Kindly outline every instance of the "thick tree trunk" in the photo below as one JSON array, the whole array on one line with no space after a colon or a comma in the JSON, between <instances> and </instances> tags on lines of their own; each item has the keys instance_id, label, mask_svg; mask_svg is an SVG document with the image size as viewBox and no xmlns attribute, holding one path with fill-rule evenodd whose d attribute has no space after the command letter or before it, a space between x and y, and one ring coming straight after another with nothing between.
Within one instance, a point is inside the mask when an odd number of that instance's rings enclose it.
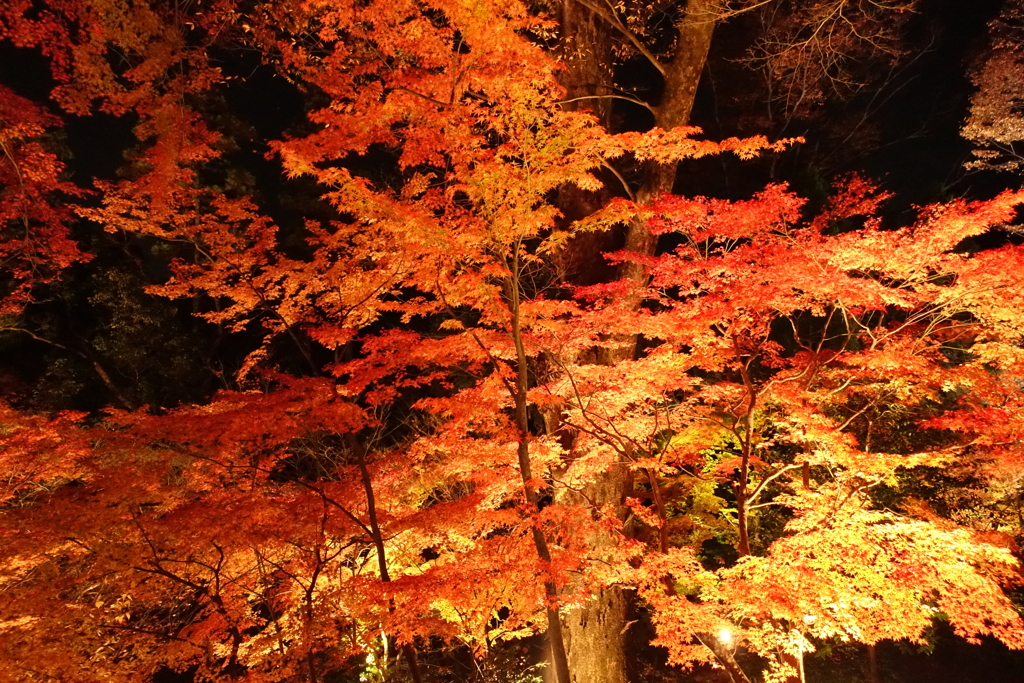
<instances>
[{"instance_id":1,"label":"thick tree trunk","mask_svg":"<svg viewBox=\"0 0 1024 683\"><path fill-rule=\"evenodd\" d=\"M611 63L612 42L609 28L605 22L591 11L574 0L563 0L559 10L559 23L561 38L558 49L558 59L567 67L558 74L559 81L566 89L567 108L591 111L606 128L610 125L611 101L608 96L614 93L613 78Z\"/></svg>"},{"instance_id":2,"label":"thick tree trunk","mask_svg":"<svg viewBox=\"0 0 1024 683\"><path fill-rule=\"evenodd\" d=\"M620 587L609 587L602 590L584 605L569 610L562 615L563 626L573 683L627 683L626 671L627 667L624 640L627 626L628 602L626 593Z\"/></svg>"},{"instance_id":3,"label":"thick tree trunk","mask_svg":"<svg viewBox=\"0 0 1024 683\"><path fill-rule=\"evenodd\" d=\"M627 679L624 641L628 610L628 596L620 587L606 587L585 604L563 612L562 624L572 683L626 683ZM591 111L604 126L610 127L613 86L611 65L612 43L609 27L603 20L574 0L563 0L559 14L561 35L559 58L567 68L558 76L565 89L568 108ZM614 270L606 265L602 253L614 249L608 234L585 233L576 237L562 255L558 266L567 280L580 284L589 284L614 277ZM621 463L595 480L584 485L583 496L565 489L556 489L556 501L565 504L581 504L588 500L620 506L630 473ZM570 185L559 189L559 207L568 222L582 218L601 207L611 197L608 191L588 192ZM609 536L590 539L595 548L610 546L616 541ZM558 417L553 415L548 429L558 430Z\"/></svg>"},{"instance_id":4,"label":"thick tree trunk","mask_svg":"<svg viewBox=\"0 0 1024 683\"><path fill-rule=\"evenodd\" d=\"M563 0L558 8L561 39L557 51L558 60L566 67L556 74L560 83L566 90L564 107L571 110L590 111L604 127L610 129L614 88L611 68L612 42L608 26L603 20L575 0ZM586 285L609 280L614 274L614 269L608 266L602 254L617 248L610 234L599 232L585 232L573 237L568 247L557 255L556 266L565 280L575 284ZM596 192L584 190L574 185L569 184L559 188L557 205L564 217L566 224L586 217L604 205L612 195L607 188Z\"/></svg>"},{"instance_id":5,"label":"thick tree trunk","mask_svg":"<svg viewBox=\"0 0 1024 683\"><path fill-rule=\"evenodd\" d=\"M604 588L588 602L563 614L563 630L573 683L627 683L625 643L629 597L620 587ZM574 0L563 0L560 17L562 34L560 57L568 68L561 79L573 107L591 109L606 126L610 123L611 100L601 97L611 94L611 26ZM689 0L686 18L678 23L679 36L676 55L664 68L665 83L661 99L655 108L656 126L666 129L687 124L713 32L714 0ZM643 278L643 271L630 264L622 266L617 274L603 267L602 252L612 249L604 236L587 236L571 244L566 263L568 280L594 280L594 272L606 277ZM585 484L581 495L564 491L556 492L557 502L570 503L585 500L598 505L610 504L620 508L632 485L632 475L625 462L616 464L595 481ZM559 190L559 206L569 220L585 217L606 201L608 196L567 187ZM636 196L643 203L662 193L671 192L676 178L676 165L650 164ZM643 223L635 222L626 227L625 249L645 254L654 254L656 241ZM635 339L615 352L599 354L598 362L611 363L635 355ZM612 537L591 539L595 549L615 543Z\"/></svg>"},{"instance_id":6,"label":"thick tree trunk","mask_svg":"<svg viewBox=\"0 0 1024 683\"><path fill-rule=\"evenodd\" d=\"M563 631L573 683L624 683L628 680L625 647L625 636L628 624L629 596L621 587L613 586L601 589L591 600L582 605L563 612L562 619ZM619 464L584 486L581 494L568 489L556 489L556 501L563 504L587 504L588 500L612 503L618 508L620 518L624 519L626 510L622 504L624 491L632 488L630 470ZM617 540L608 534L598 534L588 540L598 555L601 548L613 545ZM564 476L571 481L571 466Z\"/></svg>"},{"instance_id":7,"label":"thick tree trunk","mask_svg":"<svg viewBox=\"0 0 1024 683\"><path fill-rule=\"evenodd\" d=\"M667 130L689 124L697 89L710 47L715 24L717 0L689 0L685 17L677 23L678 37L676 53L671 61L662 67L664 84L660 102L654 107L655 126ZM677 165L650 163L645 170L644 181L635 193L638 203L648 203L661 194L672 192L677 176ZM628 227L625 250L653 256L657 241L642 222L633 220ZM643 267L634 263L624 263L619 276L637 280L643 278Z\"/></svg>"}]
</instances>

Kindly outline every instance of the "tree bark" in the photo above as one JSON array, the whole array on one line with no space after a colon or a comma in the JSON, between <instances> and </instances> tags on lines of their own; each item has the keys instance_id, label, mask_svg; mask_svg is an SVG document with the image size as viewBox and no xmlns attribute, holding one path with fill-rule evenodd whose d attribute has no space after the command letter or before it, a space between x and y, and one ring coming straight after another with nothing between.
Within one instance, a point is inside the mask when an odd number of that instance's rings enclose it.
<instances>
[{"instance_id":1,"label":"tree bark","mask_svg":"<svg viewBox=\"0 0 1024 683\"><path fill-rule=\"evenodd\" d=\"M716 22L716 0L689 0L684 18L677 23L678 38L676 52L671 61L662 66L664 81L661 99L654 109L656 127L666 130L689 124L699 82L708 54ZM661 194L672 192L677 178L677 163L665 164L649 163L646 168L643 182L635 193L638 203L647 204ZM632 221L628 227L624 249L644 255L654 255L657 241L642 221ZM644 277L642 265L634 263L623 263L619 276L638 281Z\"/></svg>"},{"instance_id":2,"label":"tree bark","mask_svg":"<svg viewBox=\"0 0 1024 683\"><path fill-rule=\"evenodd\" d=\"M561 37L557 54L566 67L558 76L566 91L566 108L591 111L606 128L611 128L612 99L608 96L614 93L611 60L613 43L607 23L575 0L564 0L558 8ZM588 603L562 612L561 622L572 683L627 683L627 672L624 637L627 625L628 597L622 587L604 587ZM566 280L579 284L590 284L615 277L614 269L607 266L602 254L615 248L609 235L601 233L583 233L573 239L556 264ZM620 506L630 472L620 464L585 486L583 495L561 488L555 490L555 502L562 504L583 504L588 500ZM590 192L569 185L559 188L558 204L567 222L583 218L600 208L611 196L608 190ZM597 548L614 544L615 540L606 533L590 541ZM558 431L558 415L547 421L549 431Z\"/></svg>"},{"instance_id":3,"label":"tree bark","mask_svg":"<svg viewBox=\"0 0 1024 683\"><path fill-rule=\"evenodd\" d=\"M619 585L601 588L588 602L563 612L562 621L572 683L624 683L628 680L625 641L630 605L629 595ZM609 502L617 508L620 519L625 519L627 510L622 504L625 491L632 488L632 474L624 464L617 464L608 471L587 483L580 493L567 488L556 488L555 499L557 503L571 505L588 505L592 502ZM599 533L587 540L598 554L601 548L614 545L617 541L611 534ZM571 467L563 476L572 477Z\"/></svg>"},{"instance_id":4,"label":"tree bark","mask_svg":"<svg viewBox=\"0 0 1024 683\"><path fill-rule=\"evenodd\" d=\"M381 581L387 583L391 581L387 564L383 535L378 522L374 492L371 477L366 462L366 452L361 442L351 433L347 433L346 438L347 444L357 459L366 498L371 539L375 547ZM401 651L406 661L411 677L415 683L422 683L422 677L419 669L415 647L410 642L401 646ZM389 610L395 610L393 604Z\"/></svg>"},{"instance_id":5,"label":"tree bark","mask_svg":"<svg viewBox=\"0 0 1024 683\"><path fill-rule=\"evenodd\" d=\"M791 675L787 678L787 683L804 683L805 680L804 669L803 655L794 655L786 653L780 656L780 660L784 663L795 669L795 673Z\"/></svg>"},{"instance_id":6,"label":"tree bark","mask_svg":"<svg viewBox=\"0 0 1024 683\"><path fill-rule=\"evenodd\" d=\"M750 683L749 679L736 660L734 654L733 649L719 640L715 635L708 633L701 633L696 637L700 642L711 650L733 683Z\"/></svg>"},{"instance_id":7,"label":"tree bark","mask_svg":"<svg viewBox=\"0 0 1024 683\"><path fill-rule=\"evenodd\" d=\"M629 609L626 593L620 587L614 586L602 589L588 602L565 612L562 618L565 640L573 683L625 683L627 679L627 667L624 640L628 623L626 619Z\"/></svg>"},{"instance_id":8,"label":"tree bark","mask_svg":"<svg viewBox=\"0 0 1024 683\"><path fill-rule=\"evenodd\" d=\"M563 0L558 7L560 39L557 51L558 60L566 67L557 73L559 82L565 88L564 109L591 112L606 129L610 129L614 88L611 60L613 45L608 25L599 17L575 0ZM556 256L555 266L564 280L580 285L587 285L610 279L614 273L601 254L614 249L613 236L600 232L586 232L574 236L567 247ZM566 224L586 217L604 205L612 195L607 188L597 191L588 191L571 184L559 187L557 203Z\"/></svg>"}]
</instances>

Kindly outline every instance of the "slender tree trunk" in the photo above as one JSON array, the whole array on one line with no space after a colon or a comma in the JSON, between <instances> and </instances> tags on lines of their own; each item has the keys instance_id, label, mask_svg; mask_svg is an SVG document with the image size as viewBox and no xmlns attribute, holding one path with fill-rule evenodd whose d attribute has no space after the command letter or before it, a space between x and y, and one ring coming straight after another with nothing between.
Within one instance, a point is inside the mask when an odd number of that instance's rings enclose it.
<instances>
[{"instance_id":1,"label":"slender tree trunk","mask_svg":"<svg viewBox=\"0 0 1024 683\"><path fill-rule=\"evenodd\" d=\"M748 525L748 506L752 494L749 488L750 463L754 441L754 417L757 405L758 394L749 372L750 356L744 353L737 338L733 339L736 358L739 362L740 372L746 393L743 412L736 416L737 422L733 429L741 448L739 478L734 485L737 512L738 540L737 549L741 558L751 554ZM804 665L802 653L794 654L782 652L777 655L780 662L792 668L794 672L787 677L786 683L804 683ZM782 624L773 620L774 627L781 630L787 628Z\"/></svg>"},{"instance_id":2,"label":"slender tree trunk","mask_svg":"<svg viewBox=\"0 0 1024 683\"><path fill-rule=\"evenodd\" d=\"M870 644L867 646L868 662L868 683L879 683L876 644Z\"/></svg>"},{"instance_id":3,"label":"slender tree trunk","mask_svg":"<svg viewBox=\"0 0 1024 683\"><path fill-rule=\"evenodd\" d=\"M735 658L733 649L719 639L716 635L708 633L701 633L697 635L698 640L713 652L718 662L723 668L734 683L750 683L749 679L738 663Z\"/></svg>"},{"instance_id":4,"label":"slender tree trunk","mask_svg":"<svg viewBox=\"0 0 1024 683\"><path fill-rule=\"evenodd\" d=\"M539 495L535 487L529 448L530 438L527 407L528 377L528 362L521 327L519 253L513 255L512 278L506 282L506 294L511 317L513 342L515 347L517 372L515 383L511 388L514 402L514 417L518 434L517 457L525 494L531 514L539 513L541 508ZM558 589L552 572L552 557L543 531L535 522L532 526L533 540L546 577L544 582L548 628L547 632L551 659L557 683L572 683L560 617Z\"/></svg>"},{"instance_id":5,"label":"slender tree trunk","mask_svg":"<svg viewBox=\"0 0 1024 683\"><path fill-rule=\"evenodd\" d=\"M391 581L386 559L384 543L377 516L374 492L372 482L366 462L366 451L355 435L350 433L347 437L348 446L356 456L366 497L369 522L369 526L378 561L378 569L382 581L386 583ZM415 648L410 644L401 645L401 651L406 661L411 677L415 683L422 683L422 677L419 670Z\"/></svg>"}]
</instances>

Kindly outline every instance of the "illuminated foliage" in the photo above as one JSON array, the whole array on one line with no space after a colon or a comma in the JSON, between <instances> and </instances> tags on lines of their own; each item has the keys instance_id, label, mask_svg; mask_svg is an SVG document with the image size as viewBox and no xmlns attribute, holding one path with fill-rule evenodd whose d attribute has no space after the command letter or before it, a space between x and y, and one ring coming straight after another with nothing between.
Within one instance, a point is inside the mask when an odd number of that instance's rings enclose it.
<instances>
[{"instance_id":1,"label":"illuminated foliage","mask_svg":"<svg viewBox=\"0 0 1024 683\"><path fill-rule=\"evenodd\" d=\"M970 115L961 134L977 146L972 155L976 158L966 165L971 168L1012 171L1020 168L1023 157L1021 143L1024 139L1024 87L1020 76L1024 65L1024 32L1021 28L1021 22L1024 18L1024 8L1018 0L1006 0L1000 14L989 26L991 47L971 78L978 91L972 96Z\"/></svg>"},{"instance_id":2,"label":"illuminated foliage","mask_svg":"<svg viewBox=\"0 0 1024 683\"><path fill-rule=\"evenodd\" d=\"M558 618L605 587L635 588L651 607L659 643L676 663L712 662L745 679L729 648L741 644L772 662L768 677L790 677L813 636L874 643L883 638L917 638L941 613L968 639L991 634L1012 647L1023 647L1022 626L1001 588L1016 579L1016 560L998 541L916 509L880 510L872 490L910 467L968 466L996 486L1019 465L1022 251L1012 246L967 255L957 246L1011 219L1024 194L927 208L914 226L884 232L876 216L881 196L863 180L850 178L818 216L804 217L802 200L780 185L741 203L666 195L677 161L726 152L745 158L787 146L758 139L702 141L693 127L611 135L590 114L560 106L559 64L532 41L554 27L516 2L269 3L247 13L229 2L163 11L157 5L72 2L4 9L2 35L23 46L45 46L58 85L53 98L70 113L134 112L139 146L121 180L94 183L99 199L74 211L107 230L175 245L169 279L150 292L204 302L199 314L211 323L260 337L232 385L200 405L43 417L4 406L0 418L3 526L0 676L13 680L135 680L171 668L200 680L315 681L401 650L409 675L418 679L417 648L435 638L482 657L499 643L547 630L555 675L570 681ZM228 81L216 66L217 49L250 48L311 95L306 127L271 144L286 176L315 180L333 214L305 220L299 239L271 219L256 196L220 191L203 177L223 155L224 139L200 103ZM32 140L58 121L8 94L27 123L11 124L8 173L39 166L39 189L17 185L3 201L37 212L24 225L48 251L38 258L12 238L13 261L47 264L35 280L13 269L17 303L82 255L63 233L76 189L59 183L57 162ZM626 267L621 280L578 289L560 279L550 262L576 235L624 224L645 240L609 257ZM634 201L618 199L576 222L565 221L554 203L561 188L598 191L601 169L622 158L667 170ZM885 416L895 405L923 435L903 449L878 446L898 430ZM615 466L633 473L629 487L589 499L588 487ZM303 369L274 363L282 344L292 345ZM712 562L704 547L711 540L729 550ZM671 249L654 254L659 235Z\"/></svg>"},{"instance_id":3,"label":"illuminated foliage","mask_svg":"<svg viewBox=\"0 0 1024 683\"><path fill-rule=\"evenodd\" d=\"M657 258L618 254L642 262L651 277L644 308L632 310L630 280L584 288L580 294L594 306L582 314L603 339L635 330L648 340L646 353L611 367L566 362L567 375L548 388L566 402L566 428L576 431L574 447L589 455L573 464L582 477L614 460L627 460L643 484L630 504L648 546L657 549L630 578L654 606L660 641L679 663L710 656L690 639L710 640L727 622L734 639L744 634L751 649L778 662L781 676L811 646L805 635L873 643L882 638L918 640L938 613L967 638L993 634L1014 648L1023 646L1020 618L997 586L1016 579L1008 534L975 534L910 504L901 515L877 507L871 492L907 468L971 465L996 487L1015 481L1019 466L1021 329L1020 248L1010 247L970 255L955 252L960 243L1012 218L1024 195L1010 192L988 202L928 207L913 227L883 231L875 214L884 196L854 177L841 186L823 214L801 221L801 200L779 186L743 202L666 197L652 208L651 227L679 245ZM900 448L885 420L895 405L908 415L900 429L916 431L914 448ZM710 537L732 546L738 562L714 569L702 543ZM833 235L836 227L853 219L863 227ZM780 536L764 523L780 517L786 527ZM677 502L681 491L692 500L689 510ZM573 335L560 341L571 359ZM718 498L708 500L708 483Z\"/></svg>"},{"instance_id":4,"label":"illuminated foliage","mask_svg":"<svg viewBox=\"0 0 1024 683\"><path fill-rule=\"evenodd\" d=\"M32 288L55 281L64 268L88 258L69 237L67 224L74 215L64 200L82 195L81 191L61 178L63 166L54 153L48 150L43 139L49 130L60 125L60 120L5 87L0 87L0 187L0 261L5 265L0 288L0 329L11 326L14 318L32 298Z\"/></svg>"}]
</instances>

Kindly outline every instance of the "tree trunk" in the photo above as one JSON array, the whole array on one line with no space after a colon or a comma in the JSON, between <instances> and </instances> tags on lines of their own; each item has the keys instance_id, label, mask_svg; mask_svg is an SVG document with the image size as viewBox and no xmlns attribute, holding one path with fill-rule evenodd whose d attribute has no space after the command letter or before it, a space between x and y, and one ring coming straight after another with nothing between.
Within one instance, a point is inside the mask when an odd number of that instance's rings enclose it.
<instances>
[{"instance_id":1,"label":"tree trunk","mask_svg":"<svg viewBox=\"0 0 1024 683\"><path fill-rule=\"evenodd\" d=\"M749 679L736 660L734 654L734 649L727 644L722 642L718 637L713 634L707 633L699 633L698 640L712 651L725 672L733 683L750 683Z\"/></svg>"},{"instance_id":2,"label":"tree trunk","mask_svg":"<svg viewBox=\"0 0 1024 683\"><path fill-rule=\"evenodd\" d=\"M511 279L506 280L505 286L508 309L511 316L512 338L516 352L516 378L514 384L508 385L514 401L514 417L518 433L517 456L524 492L531 514L535 515L541 511L540 497L534 486L530 450L530 437L528 419L528 361L523 340L521 325L520 290L521 286L519 252L513 255ZM547 634L550 658L555 676L555 683L571 683L571 677L561 620L558 590L552 570L552 558L547 540L541 527L535 522L532 532L535 547L545 575L544 584L548 627Z\"/></svg>"},{"instance_id":3,"label":"tree trunk","mask_svg":"<svg viewBox=\"0 0 1024 683\"><path fill-rule=\"evenodd\" d=\"M669 63L662 65L664 81L660 102L654 107L655 126L667 130L689 124L698 85L708 54L715 25L717 0L689 0L685 17L677 23L678 37L676 53ZM643 182L635 194L638 203L648 203L659 195L673 191L677 175L677 163L665 164L649 163L646 168ZM654 255L657 241L641 221L632 221L628 227L625 250L647 255ZM643 277L643 267L635 263L623 263L619 276L639 280Z\"/></svg>"},{"instance_id":4,"label":"tree trunk","mask_svg":"<svg viewBox=\"0 0 1024 683\"><path fill-rule=\"evenodd\" d=\"M374 492L371 477L366 462L366 451L362 444L354 434L347 432L346 437L347 445L356 457L360 472L366 498L367 509L371 538L376 550L378 565L381 581L387 583L391 582L386 557L386 550L384 544L384 537L378 522ZM401 646L402 653L406 660L410 675L415 683L422 683L422 678L418 665L416 650L414 644L408 643ZM394 611L393 603L388 610Z\"/></svg>"},{"instance_id":5,"label":"tree trunk","mask_svg":"<svg viewBox=\"0 0 1024 683\"><path fill-rule=\"evenodd\" d=\"M563 630L573 683L627 683L625 644L629 599L622 587L605 587L587 603L562 615ZM562 78L569 99L584 98L567 104L574 108L590 108L607 127L610 122L610 99L600 97L611 93L611 27L574 0L563 0L560 16L562 32L560 55L567 68ZM664 88L655 112L655 126L667 129L687 124L713 32L715 0L689 0L686 17L677 24L679 35L675 57L663 66ZM596 272L606 277L641 279L644 272L631 264L621 265L617 274L603 267L602 252L611 250L606 237L587 235L573 242L568 250L566 273L568 280L591 279ZM632 473L622 461L583 488L583 497L596 505L610 504L619 508L632 488ZM606 193L585 193L571 186L559 189L559 206L568 220L583 218L608 200ZM661 193L672 191L676 176L676 165L650 164L645 170L644 179L635 196L644 203ZM624 248L644 254L653 254L657 243L644 224L636 221L627 226ZM635 355L636 338L614 353L600 353L597 361L610 364ZM579 502L580 495L563 490L556 492L556 500L561 503ZM608 536L591 540L595 548L612 544L616 541Z\"/></svg>"},{"instance_id":6,"label":"tree trunk","mask_svg":"<svg viewBox=\"0 0 1024 683\"><path fill-rule=\"evenodd\" d=\"M624 683L628 680L625 647L625 634L628 624L629 596L620 586L604 587L585 604L563 612L562 623L572 683ZM583 495L567 489L556 489L556 502L563 504L586 504L590 501L607 502L617 507L620 519L625 519L626 509L622 504L625 491L632 488L631 473L623 464L618 464L585 485L582 490ZM587 540L598 554L601 548L615 545L616 539L609 534L600 533ZM571 479L571 466L564 476Z\"/></svg>"},{"instance_id":7,"label":"tree trunk","mask_svg":"<svg viewBox=\"0 0 1024 683\"><path fill-rule=\"evenodd\" d=\"M627 683L624 639L627 626L628 602L626 593L620 587L609 587L601 590L587 603L563 613L563 629L573 683Z\"/></svg>"},{"instance_id":8,"label":"tree trunk","mask_svg":"<svg viewBox=\"0 0 1024 683\"><path fill-rule=\"evenodd\" d=\"M788 653L781 655L780 660L784 663L795 669L795 673L791 675L787 678L787 683L805 683L803 655L793 655Z\"/></svg>"},{"instance_id":9,"label":"tree trunk","mask_svg":"<svg viewBox=\"0 0 1024 683\"><path fill-rule=\"evenodd\" d=\"M606 23L575 0L563 0L557 11L561 36L557 51L558 60L566 67L556 74L566 92L563 107L570 110L590 111L606 129L610 129L614 87L611 62L613 43ZM588 285L609 280L614 276L614 269L606 263L602 253L615 250L614 236L604 232L584 232L573 237L567 248L558 253L555 265L563 279L577 285ZM557 204L566 224L586 217L604 205L612 196L607 187L597 191L584 190L572 184L559 187Z\"/></svg>"},{"instance_id":10,"label":"tree trunk","mask_svg":"<svg viewBox=\"0 0 1024 683\"><path fill-rule=\"evenodd\" d=\"M879 683L876 646L875 644L870 644L867 646L868 660L868 683Z\"/></svg>"},{"instance_id":11,"label":"tree trunk","mask_svg":"<svg viewBox=\"0 0 1024 683\"><path fill-rule=\"evenodd\" d=\"M626 660L624 641L628 610L628 596L619 586L602 588L593 599L562 614L562 624L572 683L627 683ZM563 0L559 10L561 37L558 54L566 69L560 73L559 80L566 89L566 108L591 111L605 127L610 127L612 99L606 97L614 92L611 66L612 42L609 26L591 11L573 0ZM614 269L607 265L602 254L615 248L609 235L601 233L584 233L574 238L557 263L566 280L579 284L590 284L615 277ZM555 500L562 504L582 504L588 500L620 506L630 473L624 465L618 464L595 480L586 484L581 495L565 489L556 489ZM608 191L590 192L569 185L559 189L558 205L567 222L583 218L600 208L611 196ZM590 539L595 548L611 546L616 541L608 535ZM547 421L549 430L558 431L558 415Z\"/></svg>"}]
</instances>

